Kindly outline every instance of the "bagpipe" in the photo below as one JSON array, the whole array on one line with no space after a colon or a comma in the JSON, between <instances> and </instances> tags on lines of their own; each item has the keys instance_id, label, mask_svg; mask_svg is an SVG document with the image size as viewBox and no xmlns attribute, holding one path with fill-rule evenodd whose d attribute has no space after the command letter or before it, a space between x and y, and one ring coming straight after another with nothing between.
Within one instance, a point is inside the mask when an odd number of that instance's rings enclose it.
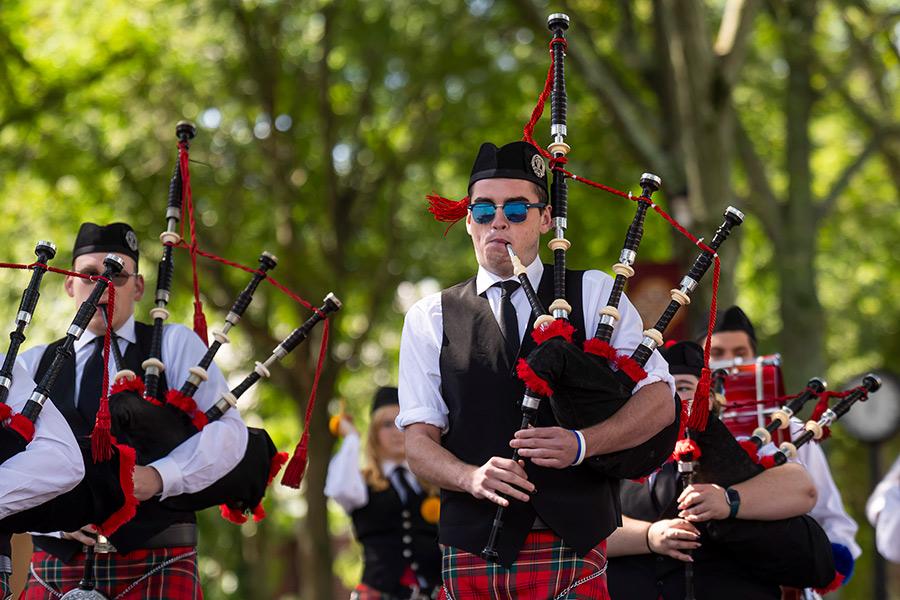
<instances>
[{"instance_id":1,"label":"bagpipe","mask_svg":"<svg viewBox=\"0 0 900 600\"><path fill-rule=\"evenodd\" d=\"M513 249L507 245L515 274L524 290L535 318L534 330L530 333L538 346L517 364L517 375L526 384L522 403L522 429L531 424L542 402L548 399L558 425L572 430L579 439L575 466L583 461L603 476L618 479L646 476L660 466L671 453L685 418L678 409L673 423L646 441L629 449L585 460L586 444L580 430L604 422L629 401L637 384L647 376L644 367L656 348L662 345L664 332L678 310L690 302L690 296L710 266L715 265L714 298L719 274L718 248L745 217L737 208L727 207L723 221L708 244L694 237L650 199L662 184L659 177L646 172L641 178L642 195L638 198L570 173L564 168L570 148L567 142L567 99L565 81L566 32L569 27L569 17L556 12L548 17L548 27L552 35L550 45L551 63L543 91L524 131L524 139L533 145L550 164L552 175L550 190L554 237L547 243L554 256L554 300L547 310L543 307ZM566 254L572 243L565 238L568 212L568 178L637 202L636 213L628 230L619 260L612 268L616 275L606 307L600 312L600 321L593 337L582 344L574 343L575 329L568 319L573 307L566 301ZM644 331L642 341L630 356L622 355L610 344L620 315L618 307L627 279L635 273L633 267L643 232L644 219L651 207L700 248L700 253L678 287L671 291L671 301L653 327ZM439 220L454 221L463 216L467 197L455 204L440 197L429 197L432 212ZM549 97L550 103L550 131L552 140L546 151L533 140L533 130ZM503 524L503 506L497 509L489 539L481 555L487 560L497 562L496 539ZM705 413L698 411L701 425L705 425ZM706 368L705 387L709 390L709 372Z\"/></svg>"},{"instance_id":2,"label":"bagpipe","mask_svg":"<svg viewBox=\"0 0 900 600\"><path fill-rule=\"evenodd\" d=\"M785 404L772 415L770 423L757 429L749 439L738 442L722 420L710 415L706 429L699 431L689 430L689 443L676 450L680 460L690 463L691 483L713 483L726 488L750 479L765 470L785 463L789 457L796 456L796 449L811 441L826 438L828 426L848 412L856 402L865 400L880 387L880 378L871 374L865 377L861 385L842 392L828 392L822 378L811 378L801 393L785 398ZM726 556L743 565L757 577L781 585L800 588L813 587L824 593L839 587L842 572L836 578L836 563L831 544L822 528L808 514L786 519L763 521L737 519L715 520L697 524L703 536L702 552L712 556ZM812 418L804 425L803 432L791 442L784 442L774 455L759 458L758 451L771 442L773 433L789 428L791 417L816 396L820 399ZM828 400L834 397L841 398L833 408L827 408ZM780 549L776 556L770 551L773 547ZM784 556L791 556L791 561L785 561Z\"/></svg>"},{"instance_id":3,"label":"bagpipe","mask_svg":"<svg viewBox=\"0 0 900 600\"><path fill-rule=\"evenodd\" d=\"M108 378L104 378L100 405L91 437L78 440L85 468L85 475L75 488L33 508L13 514L0 521L0 533L71 531L87 523L96 523L101 533L109 535L134 516L137 504L133 494L132 474L135 463L134 451L111 437L108 404ZM12 366L24 337L24 328L31 319L38 300L41 277L48 270L93 280L95 284L89 296L79 307L62 344L58 346L48 369L34 389L21 412L10 417L9 424L0 431L3 440L1 461L25 450L35 435L35 425L65 362L74 360L73 347L95 315L103 295L108 292L108 305L114 306L115 291L109 280L123 269L123 260L111 253L104 260L105 270L102 275L91 277L59 269L48 268L46 264L55 253L55 247L46 242L40 242L36 250L40 263L27 267L34 269L31 281L24 293L17 318L16 330L12 332L10 350L6 357L10 370L4 370L3 383L8 392ZM111 332L108 327L104 340L104 357L109 358Z\"/></svg>"},{"instance_id":4,"label":"bagpipe","mask_svg":"<svg viewBox=\"0 0 900 600\"><path fill-rule=\"evenodd\" d=\"M239 397L258 380L270 375L269 368L308 338L314 326L321 321L325 322L317 370L307 408L304 431L282 479L284 486L298 487L306 465L309 422L327 343L328 317L341 308L341 302L330 292L319 308L314 307L270 277L269 273L277 264L277 259L266 251L260 255L258 269L249 268L200 250L197 243L189 174L189 145L197 131L191 123L179 122L176 127L178 158L169 186L166 214L166 230L160 235L163 251L159 264L154 307L150 311L153 327L150 355L143 363L144 381L131 371L121 370L117 373L111 399L112 430L117 438L135 449L138 464L145 465L165 456L236 406ZM160 389L165 367L162 354L164 325L169 316L168 306L174 274L174 251L177 247L187 249L192 259L194 290L194 329L204 342L207 338L205 318L199 296L196 262L199 255L243 270L253 275L227 313L222 330L212 332L213 342L197 365L190 368L188 379L178 388ZM257 362L253 371L234 389L222 393L216 404L204 412L198 409L193 395L208 378L208 370L220 348L229 342L228 334L237 324L252 301L255 292L262 281L267 281L290 297L313 311L312 315L284 339L263 363ZM196 511L221 504L223 517L238 523L246 521L249 512L257 521L265 516L261 501L268 486L288 459L287 453L279 453L267 432L259 428L248 427L248 442L243 458L228 474L202 491L166 498L161 506L175 510ZM184 241L184 220L190 225L190 242Z\"/></svg>"}]
</instances>

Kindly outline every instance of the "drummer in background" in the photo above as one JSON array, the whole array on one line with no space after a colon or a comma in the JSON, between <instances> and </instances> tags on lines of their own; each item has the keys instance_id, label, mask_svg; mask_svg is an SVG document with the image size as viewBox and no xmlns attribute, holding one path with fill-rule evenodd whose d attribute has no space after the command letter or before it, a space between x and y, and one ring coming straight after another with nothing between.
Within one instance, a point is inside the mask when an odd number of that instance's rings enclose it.
<instances>
[{"instance_id":1,"label":"drummer in background","mask_svg":"<svg viewBox=\"0 0 900 600\"><path fill-rule=\"evenodd\" d=\"M344 438L341 448L330 461L324 493L342 506L352 519L356 537L363 547L364 569L361 582L351 594L351 600L414 600L436 597L441 584L441 554L437 541L437 524L440 504L435 487L420 482L410 470L406 461L404 435L393 423L400 411L397 387L382 387L377 390L374 398L365 448L365 463L360 470L360 435L346 415L340 421L337 432Z\"/></svg>"},{"instance_id":2,"label":"drummer in background","mask_svg":"<svg viewBox=\"0 0 900 600\"><path fill-rule=\"evenodd\" d=\"M810 514L826 532L832 544L839 581L834 582L835 587L845 584L851 577L855 561L863 553L855 538L858 526L845 510L840 494L834 482L824 453L818 443L802 445L798 450L798 459L805 466L817 488L818 500ZM757 342L754 326L739 306L732 306L717 316L715 328L710 340L710 361L732 360L740 357L745 364L757 357ZM797 436L803 422L792 418L792 436ZM701 346L706 339L700 339Z\"/></svg>"}]
</instances>

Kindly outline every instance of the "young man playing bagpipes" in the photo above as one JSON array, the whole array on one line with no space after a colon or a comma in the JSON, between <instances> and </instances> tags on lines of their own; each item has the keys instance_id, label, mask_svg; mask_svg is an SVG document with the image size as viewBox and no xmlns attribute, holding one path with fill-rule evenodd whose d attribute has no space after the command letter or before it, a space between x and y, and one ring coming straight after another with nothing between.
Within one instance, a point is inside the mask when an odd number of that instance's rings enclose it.
<instances>
[{"instance_id":1,"label":"young man playing bagpipes","mask_svg":"<svg viewBox=\"0 0 900 600\"><path fill-rule=\"evenodd\" d=\"M228 413L161 459L133 468L134 495L140 503L135 517L119 529L96 555L97 590L109 598L201 598L196 552L197 536L194 513L163 508L160 501L173 496L201 491L228 473L240 461L247 443L247 430L236 410ZM143 376L143 364L151 354L152 327L135 321L134 306L144 293L144 277L138 272L139 255L137 239L131 227L121 222L103 226L85 222L80 228L73 249L73 270L91 276L102 273L105 254L112 253L124 260L124 270L111 278L115 287L114 310L109 317L124 368ZM99 309L81 338L75 344L75 359L64 366L50 397L77 437L90 435L99 406L104 368L102 356L106 317ZM95 530L88 522L81 529L52 535L34 535L35 553L24 597L28 599L53 598L76 587L82 578L87 547L96 546ZM167 325L162 329L161 358L166 367L160 376L163 393L168 385L180 385L207 350L198 336L182 325ZM213 364L208 371L208 380L199 389L194 399L201 410L209 408L228 387L221 373ZM48 366L55 344L30 349L20 359L36 379ZM64 288L79 306L91 289L81 278L67 277ZM112 351L108 366L111 380L117 369ZM99 302L108 303L108 290Z\"/></svg>"},{"instance_id":2,"label":"young man playing bagpipes","mask_svg":"<svg viewBox=\"0 0 900 600\"><path fill-rule=\"evenodd\" d=\"M799 448L797 459L807 470L817 490L817 502L809 513L823 528L831 542L836 564L842 580L837 585L845 584L852 574L855 561L863 552L854 538L859 526L846 511L839 491L834 481L824 452L819 443L809 443ZM710 340L710 355L712 361L742 360L744 364L750 364L757 356L757 341L753 324L739 306L732 306L718 316L716 326ZM796 435L800 430L801 422L793 419L792 435Z\"/></svg>"},{"instance_id":3,"label":"young man playing bagpipes","mask_svg":"<svg viewBox=\"0 0 900 600\"><path fill-rule=\"evenodd\" d=\"M806 514L815 504L815 488L805 469L800 464L789 464L769 470L731 487L730 497L720 485L701 483L685 486L679 485L676 461L671 461L644 482L623 481L621 496L624 525L607 540L610 558L609 585L612 600L681 600L685 598L685 563L695 564L694 587L697 598L745 598L749 599L780 598L779 583L762 580L751 566L731 557L725 552L710 553L692 552L701 547L701 534L696 525L713 520L740 519L777 520ZM676 343L663 351L679 395L685 399L693 398L704 366L703 349L694 342L685 341ZM710 410L716 415L718 406Z\"/></svg>"},{"instance_id":4,"label":"young man playing bagpipes","mask_svg":"<svg viewBox=\"0 0 900 600\"><path fill-rule=\"evenodd\" d=\"M74 436L59 411L49 405L41 414L34 426L34 435L23 451L17 451L18 433L8 418L21 411L35 386L28 373L22 366L15 364L13 370L12 382L4 384L9 393L6 402L0 403L0 482L0 519L37 506L75 487L84 475L85 469L81 453ZM9 580L12 570L10 534L0 533L0 600L4 600L10 595Z\"/></svg>"},{"instance_id":5,"label":"young man playing bagpipes","mask_svg":"<svg viewBox=\"0 0 900 600\"><path fill-rule=\"evenodd\" d=\"M588 469L581 460L640 445L676 421L673 381L662 358L655 351L646 366L646 375L623 408L601 424L578 431L560 428L546 401L538 410L534 428L520 429L523 385L514 372L517 357L526 357L535 345L530 335L533 310L513 272L510 254L515 253L527 268L527 279L547 305L553 294L553 272L538 259L539 240L552 227L545 166L534 145L515 141L500 148L488 143L481 147L471 172L466 230L471 237L478 267L474 278L418 301L407 313L401 339L399 389L401 409L396 424L405 430L408 461L417 475L442 487L439 539L443 547L443 587L448 598L607 598L605 539L618 525L618 482ZM599 309L609 297L611 277L598 271L566 271L572 324L582 334L596 329ZM641 321L634 307L623 297L620 322L612 339L612 346L629 355L641 341ZM498 506L505 507L505 520L497 541L496 564L481 558ZM509 458L515 448L523 461Z\"/></svg>"}]
</instances>

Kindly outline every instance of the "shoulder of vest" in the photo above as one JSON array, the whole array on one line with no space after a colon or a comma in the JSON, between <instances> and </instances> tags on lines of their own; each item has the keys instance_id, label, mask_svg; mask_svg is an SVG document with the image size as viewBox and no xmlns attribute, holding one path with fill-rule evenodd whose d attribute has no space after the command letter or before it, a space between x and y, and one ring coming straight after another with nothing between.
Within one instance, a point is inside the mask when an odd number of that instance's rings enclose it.
<instances>
[{"instance_id":1,"label":"shoulder of vest","mask_svg":"<svg viewBox=\"0 0 900 600\"><path fill-rule=\"evenodd\" d=\"M475 281L476 277L473 276L465 280L442 290L442 295L446 293L450 293L462 291L466 287L470 285Z\"/></svg>"}]
</instances>

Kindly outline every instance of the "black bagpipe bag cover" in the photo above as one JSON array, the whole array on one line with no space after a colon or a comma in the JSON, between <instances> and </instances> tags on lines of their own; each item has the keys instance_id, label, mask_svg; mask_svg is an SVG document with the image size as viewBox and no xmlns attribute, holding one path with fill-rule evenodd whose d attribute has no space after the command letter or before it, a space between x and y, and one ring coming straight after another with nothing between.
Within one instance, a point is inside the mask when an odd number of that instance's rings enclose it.
<instances>
[{"instance_id":1,"label":"black bagpipe bag cover","mask_svg":"<svg viewBox=\"0 0 900 600\"><path fill-rule=\"evenodd\" d=\"M560 426L569 429L582 429L598 424L616 413L631 397L634 384L623 382L624 377L611 369L606 358L586 352L578 346L558 336L540 343L525 360L534 373L549 384L553 391L549 401L555 417ZM671 455L678 437L680 412L680 399L673 398L674 422L648 440L634 447L608 454L588 458L585 463L609 478L632 479L646 476L653 472Z\"/></svg>"}]
</instances>

